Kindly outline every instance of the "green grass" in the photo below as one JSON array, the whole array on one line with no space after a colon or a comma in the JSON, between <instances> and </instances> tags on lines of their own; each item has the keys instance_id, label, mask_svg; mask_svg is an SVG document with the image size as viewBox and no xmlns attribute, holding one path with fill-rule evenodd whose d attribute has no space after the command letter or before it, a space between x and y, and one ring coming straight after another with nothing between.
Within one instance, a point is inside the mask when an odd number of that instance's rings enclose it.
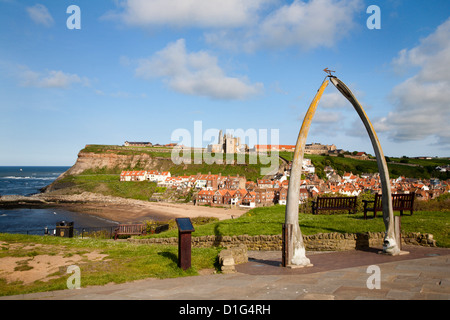
<instances>
[{"instance_id":1,"label":"green grass","mask_svg":"<svg viewBox=\"0 0 450 320\"><path fill-rule=\"evenodd\" d=\"M266 156L258 155L238 154L216 154L212 153L211 155L205 154L202 155L203 162L198 164L194 163L194 154L190 155L193 161L189 164L172 165L169 169L172 176L191 175L196 175L197 173L208 174L209 172L212 174L220 174L223 176L235 176L237 175L246 177L247 181L255 181L263 177L261 173L263 169L267 169L271 167L270 160L271 162L270 153ZM228 164L224 162L229 158L236 162L233 164ZM215 158L223 160L223 164L219 164L215 163ZM280 158L275 158L276 164L278 167L281 162Z\"/></svg>"},{"instance_id":2,"label":"green grass","mask_svg":"<svg viewBox=\"0 0 450 320\"><path fill-rule=\"evenodd\" d=\"M215 268L219 248L192 248L192 267L185 271L177 267L177 259L178 251L177 246L143 245L101 240L34 236L30 236L10 234L0 234L1 247L0 258L7 257L29 257L30 260L41 254L53 255L60 254L62 250L65 256L71 256L75 254L82 254L94 251L109 255L101 261L83 261L77 264L81 270L81 286L96 285L102 285L113 282L120 283L152 277L159 278L170 278L197 275L199 270L207 268ZM65 273L67 269L63 268L54 275L58 278L47 282L37 281L31 284L25 285L21 282L7 283L5 279L0 277L0 296L66 289L66 281L70 275ZM17 272L29 270L27 263L18 264ZM37 246L29 251L24 249L25 245L32 246L37 244L42 244L46 246Z\"/></svg>"},{"instance_id":3,"label":"green grass","mask_svg":"<svg viewBox=\"0 0 450 320\"><path fill-rule=\"evenodd\" d=\"M109 154L130 155L134 155L147 154L153 157L171 158L171 148L144 147L134 147L130 146L130 147L114 145L86 145L85 148L80 151L81 152L87 153L106 154L111 153Z\"/></svg>"},{"instance_id":4,"label":"green grass","mask_svg":"<svg viewBox=\"0 0 450 320\"><path fill-rule=\"evenodd\" d=\"M194 175L198 173L206 174L209 172L216 174L220 173L224 176L235 176L238 174L247 178L247 180L255 181L263 176L261 173L261 168L270 168L271 153L266 156L258 155L258 156L246 154L233 154L211 153L205 152L201 154L202 163L195 163L195 159L200 159L198 153L192 152L186 156L186 159L191 159L191 163L174 164L172 160L172 150L168 148L144 147L131 147L108 145L88 145L79 152L102 154L113 154L133 156L145 154L159 161L159 166L151 169L165 171L170 171L172 176L189 175ZM83 174L120 174L121 170L145 170L150 168L145 168L145 164L138 162L133 167L125 168L99 168L83 172ZM224 164L227 159L236 161L234 164ZM177 151L177 155L185 158L182 151ZM215 163L218 159L223 161L224 165ZM277 158L278 165L282 162Z\"/></svg>"},{"instance_id":5,"label":"green grass","mask_svg":"<svg viewBox=\"0 0 450 320\"><path fill-rule=\"evenodd\" d=\"M193 152L190 154L191 164L174 165L171 160L172 152L172 148L142 147L131 147L107 145L89 145L80 151L85 152L101 154L138 155L145 154L155 158L161 159L166 162L164 165L164 170L168 170L174 175L191 175L200 172L204 174L209 172L216 174L220 172L224 175L237 175L246 176L247 180L257 181L255 179L261 178L260 169L269 167L268 162L269 159L259 156L256 159L254 155L245 155L245 165L237 164L233 165L221 164L208 164L208 154L203 154L203 160L201 164L194 164L195 156ZM436 165L450 165L450 160L445 158L422 159L402 158L398 158L390 157L388 164L389 173L393 177L401 176L427 179L434 177L443 180L450 179L450 172L441 173L435 170ZM353 172L354 174L371 173L377 173L378 169L376 161L372 160L360 160L348 158L306 154L305 157L311 159L316 168L316 172L320 178L324 178L325 174L323 171L324 167L328 165L332 167L341 175L345 172ZM111 168L106 170L99 168L97 173L103 170L103 173L120 173L120 168ZM292 160L293 152L287 152L283 151L278 154L288 160ZM226 157L232 156L236 162L239 160L238 155L232 155L218 154L219 158L225 160ZM144 169L138 162L135 167L130 169ZM217 155L213 153L211 156L214 159ZM183 156L182 151L178 155Z\"/></svg>"},{"instance_id":6,"label":"green grass","mask_svg":"<svg viewBox=\"0 0 450 320\"><path fill-rule=\"evenodd\" d=\"M151 245L92 239L66 238L4 234L0 234L0 258L9 257L26 257L25 262L19 263L15 272L24 272L30 269L29 261L40 255L55 255L63 253L66 258L77 254L81 255L95 251L109 256L101 261L89 261L85 260L78 264L81 269L81 286L96 285L103 285L111 282L120 283L151 277L162 278L169 278L196 275L200 269L217 268L217 255L221 248L192 248L192 269L183 271L177 267L177 258L178 250L176 246ZM252 209L239 218L195 225L193 236L214 235L271 235L280 234L285 218L285 206L278 205ZM363 220L363 214L314 215L299 213L299 221L303 235L334 232L347 233L383 232L385 228L381 215L374 219ZM405 213L401 221L403 232L432 233L439 247L450 247L450 210L442 211L415 211L412 217ZM0 277L0 296L66 289L66 282L69 275L63 267L53 275L57 278L46 282L37 281L27 286L20 282L8 283ZM175 229L151 237L177 237L179 232ZM36 246L41 243L45 246Z\"/></svg>"},{"instance_id":7,"label":"green grass","mask_svg":"<svg viewBox=\"0 0 450 320\"><path fill-rule=\"evenodd\" d=\"M195 231L191 236L202 236L209 235L226 236L241 235L245 234L253 236L258 235L272 235L281 234L282 225L285 221L285 206L277 205L276 206L257 208L251 210L242 216L236 219L226 220L215 222L195 227ZM303 235L310 235L320 233L333 233L331 232L346 233L385 232L385 229L382 214L377 215L377 218L364 220L362 212L352 215L346 214L324 215L301 214L299 216L299 222ZM429 233L433 234L438 246L446 247L450 247L450 238L449 234L450 224L450 212L440 211L419 211L414 213L412 217L406 214L402 217L401 223L403 232L414 232ZM171 230L157 235L153 235L150 237L177 237L176 230ZM394 215L400 215L396 211Z\"/></svg>"},{"instance_id":8,"label":"green grass","mask_svg":"<svg viewBox=\"0 0 450 320\"><path fill-rule=\"evenodd\" d=\"M120 177L119 174L100 174L87 172L79 175L68 175L58 182L63 185L69 185L73 188L77 188L81 191L85 191L126 198L141 200L149 200L155 192L164 192L166 188L157 187L156 182L144 181L137 182L133 181L120 181Z\"/></svg>"},{"instance_id":9,"label":"green grass","mask_svg":"<svg viewBox=\"0 0 450 320\"><path fill-rule=\"evenodd\" d=\"M442 158L426 160L424 159L418 159L390 158L391 162L388 162L388 168L390 176L395 178L399 176L414 178L428 179L434 177L444 180L450 179L450 172L442 173L435 170L435 167L439 165L446 165L450 164L450 160ZM379 172L376 161L370 160L361 160L349 158L306 154L305 157L311 160L316 169L316 172L320 178L324 178L325 174L323 170L325 166L330 166L337 171L340 176L345 172L352 172L353 174L372 173ZM280 156L281 156L288 160L292 160L293 156L293 152L280 152Z\"/></svg>"},{"instance_id":10,"label":"green grass","mask_svg":"<svg viewBox=\"0 0 450 320\"><path fill-rule=\"evenodd\" d=\"M240 160L241 155L221 154L213 154L204 153L202 156L203 161L199 164L193 163L196 156L193 151L187 157L191 159L191 163L176 165L171 160L172 152L172 148L138 147L132 147L105 145L88 145L80 152L85 152L101 154L138 155L145 154L161 162L160 167L171 172L173 176L176 175L192 175L200 172L204 174L210 172L213 174L231 175L235 176L237 174L244 176L249 180L254 181L262 177L261 172L261 168L269 168L270 154L266 157L245 154L244 164L237 164ZM401 176L428 179L432 177L438 178L442 180L450 179L450 172L441 173L435 170L435 166L450 164L450 160L443 158L435 158L427 160L422 159L400 158L389 158L388 167L391 178ZM376 161L362 160L340 157L336 157L317 155L307 155L304 157L311 159L316 168L316 172L320 178L324 178L325 174L323 170L325 166L331 166L341 175L345 172L353 172L354 174L371 173L377 173L378 169ZM236 162L236 165L211 163L210 158L214 159L217 157L224 160L228 157L233 157ZM98 168L91 173L120 173L120 168ZM293 152L281 152L278 154L288 160L292 160ZM144 165L138 162L131 170L140 170L144 169ZM183 152L179 152L179 156L183 156Z\"/></svg>"}]
</instances>

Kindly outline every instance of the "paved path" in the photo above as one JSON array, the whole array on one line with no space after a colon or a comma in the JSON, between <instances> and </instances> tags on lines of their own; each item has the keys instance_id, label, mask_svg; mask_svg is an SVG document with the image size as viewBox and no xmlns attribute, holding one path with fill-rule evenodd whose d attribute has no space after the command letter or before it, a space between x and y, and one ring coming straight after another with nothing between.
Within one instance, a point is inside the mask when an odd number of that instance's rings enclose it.
<instances>
[{"instance_id":1,"label":"paved path","mask_svg":"<svg viewBox=\"0 0 450 320\"><path fill-rule=\"evenodd\" d=\"M63 300L268 300L330 300L393 299L450 300L450 249L415 247L404 247L411 254L394 257L377 254L376 250L321 253L311 253L307 255L315 266L309 268L289 269L280 267L281 252L249 252L249 263L237 266L237 272L233 274L213 274L191 277L168 279L146 279L129 283L90 287L77 290L66 290L5 297L0 297L0 300L44 300L48 299ZM367 269L371 264L379 267L380 288L369 289L367 285L368 279L370 285L376 285L376 273Z\"/></svg>"}]
</instances>

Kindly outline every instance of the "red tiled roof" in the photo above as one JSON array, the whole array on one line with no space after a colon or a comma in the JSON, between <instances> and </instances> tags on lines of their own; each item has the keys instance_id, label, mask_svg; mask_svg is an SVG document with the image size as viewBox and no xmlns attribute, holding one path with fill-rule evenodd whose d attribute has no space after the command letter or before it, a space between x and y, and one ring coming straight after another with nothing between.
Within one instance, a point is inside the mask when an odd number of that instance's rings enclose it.
<instances>
[{"instance_id":1,"label":"red tiled roof","mask_svg":"<svg viewBox=\"0 0 450 320\"><path fill-rule=\"evenodd\" d=\"M295 145L254 145L255 149L274 150L293 150L295 149Z\"/></svg>"},{"instance_id":2,"label":"red tiled roof","mask_svg":"<svg viewBox=\"0 0 450 320\"><path fill-rule=\"evenodd\" d=\"M146 174L146 171L122 171L121 174L121 176L142 176Z\"/></svg>"},{"instance_id":3,"label":"red tiled roof","mask_svg":"<svg viewBox=\"0 0 450 320\"><path fill-rule=\"evenodd\" d=\"M203 190L202 190L197 194L200 195L214 195L215 191Z\"/></svg>"}]
</instances>

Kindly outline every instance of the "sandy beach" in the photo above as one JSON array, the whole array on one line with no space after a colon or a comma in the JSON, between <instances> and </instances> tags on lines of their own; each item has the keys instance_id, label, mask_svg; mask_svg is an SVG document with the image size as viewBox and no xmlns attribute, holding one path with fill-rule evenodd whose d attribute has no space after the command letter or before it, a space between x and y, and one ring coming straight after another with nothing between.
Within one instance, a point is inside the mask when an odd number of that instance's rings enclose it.
<instances>
[{"instance_id":1,"label":"sandy beach","mask_svg":"<svg viewBox=\"0 0 450 320\"><path fill-rule=\"evenodd\" d=\"M195 206L192 204L184 204L161 202L152 202L100 195L100 194L85 192L81 194L71 195L61 195L49 193L39 194L27 197L21 196L3 196L0 200L0 204L4 206L38 206L61 207L65 208L69 210L97 216L122 223L135 223L150 219L160 221L183 217L214 217L220 220L236 218L248 211L248 209L234 208L219 208L200 206Z\"/></svg>"},{"instance_id":2,"label":"sandy beach","mask_svg":"<svg viewBox=\"0 0 450 320\"><path fill-rule=\"evenodd\" d=\"M111 220L123 223L137 223L146 220L151 220L162 221L182 217L187 217L191 218L198 217L214 217L220 220L236 218L248 211L241 209L235 209L215 208L200 206L195 206L191 204L155 203L144 203L131 205L121 204L95 203L77 204L60 204L57 206L62 206L67 209L83 213L95 215Z\"/></svg>"}]
</instances>

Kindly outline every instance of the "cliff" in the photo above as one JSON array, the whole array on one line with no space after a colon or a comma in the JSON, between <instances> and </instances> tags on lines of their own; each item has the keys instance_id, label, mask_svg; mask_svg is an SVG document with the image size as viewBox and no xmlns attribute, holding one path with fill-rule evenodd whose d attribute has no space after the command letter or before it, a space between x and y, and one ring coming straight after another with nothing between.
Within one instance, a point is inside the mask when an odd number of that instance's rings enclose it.
<instances>
[{"instance_id":1,"label":"cliff","mask_svg":"<svg viewBox=\"0 0 450 320\"><path fill-rule=\"evenodd\" d=\"M40 190L43 192L49 192L67 187L63 181L67 176L75 176L87 171L87 170L93 174L102 173L118 174L123 170L155 170L166 171L170 170L173 166L170 155L170 150L159 149L155 151L144 150L144 148L136 148L116 146L88 145L79 152L76 162L72 167L61 175L51 184Z\"/></svg>"},{"instance_id":2,"label":"cliff","mask_svg":"<svg viewBox=\"0 0 450 320\"><path fill-rule=\"evenodd\" d=\"M51 184L40 191L45 192L49 192L73 186L67 178L79 175L83 173L92 175L101 174L119 175L122 170L147 170L170 171L172 176L203 174L209 173L235 176L238 174L245 177L249 180L256 181L256 179L261 178L261 168L269 165L262 165L260 161L256 164L249 164L249 160L244 164L208 164L204 162L200 164L176 164L172 161L171 156L172 149L168 148L131 147L102 145L87 145L79 153L75 164Z\"/></svg>"},{"instance_id":3,"label":"cliff","mask_svg":"<svg viewBox=\"0 0 450 320\"><path fill-rule=\"evenodd\" d=\"M87 170L92 169L90 170L104 169L116 171L138 168L144 170L167 170L173 165L170 158L165 158L153 157L148 154L135 154L129 155L110 152L106 153L96 153L84 152L80 151L78 155L77 161L65 174L77 175Z\"/></svg>"}]
</instances>

